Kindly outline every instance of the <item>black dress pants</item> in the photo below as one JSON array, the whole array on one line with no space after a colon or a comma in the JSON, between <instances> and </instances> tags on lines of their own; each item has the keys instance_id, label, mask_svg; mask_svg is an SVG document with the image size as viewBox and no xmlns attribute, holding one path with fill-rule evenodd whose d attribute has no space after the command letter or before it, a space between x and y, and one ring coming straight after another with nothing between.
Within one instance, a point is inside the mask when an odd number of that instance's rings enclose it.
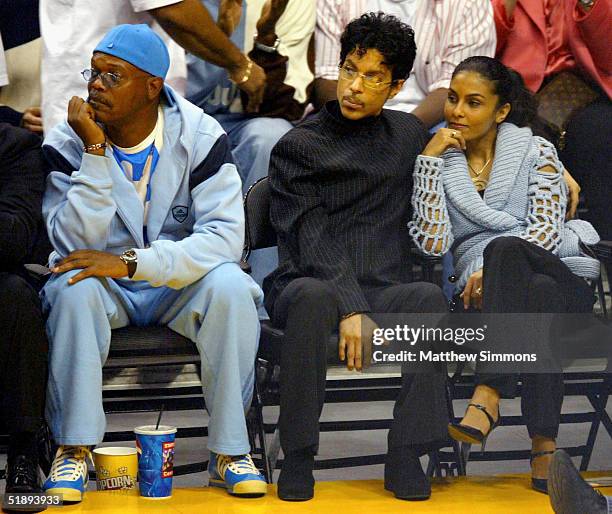
<instances>
[{"instance_id":1,"label":"black dress pants","mask_svg":"<svg viewBox=\"0 0 612 514\"><path fill-rule=\"evenodd\" d=\"M507 313L591 313L593 303L593 293L585 281L572 273L560 259L548 251L517 237L501 237L494 240L485 248L483 274L483 312L496 314ZM561 373L526 373L521 375L522 388L521 395L522 412L530 437L537 435L550 438L557 438L563 395L563 382ZM480 365L475 382L495 388L504 397L515 397L518 375L489 374ZM550 346L551 341L542 340L540 344Z\"/></svg>"},{"instance_id":2,"label":"black dress pants","mask_svg":"<svg viewBox=\"0 0 612 514\"><path fill-rule=\"evenodd\" d=\"M48 345L38 293L24 278L17 274L2 272L0 276L0 330L2 334L0 338L0 401L2 409L2 428L11 433L24 431L35 432L40 428L44 413L45 392L47 381L47 359Z\"/></svg>"},{"instance_id":3,"label":"black dress pants","mask_svg":"<svg viewBox=\"0 0 612 514\"><path fill-rule=\"evenodd\" d=\"M285 454L309 448L316 452L319 444L319 419L325 399L326 364L326 346L328 340L339 324L338 303L334 290L324 282L313 278L298 278L288 284L274 304L272 318L274 325L285 328L285 337L281 351L280 390L280 412L279 425L281 445ZM389 435L389 450L401 447L410 447L416 454L424 454L443 445L447 440L448 414L445 399L445 372L431 373L403 374L401 390L394 409L394 420ZM447 304L439 287L429 283L411 283L364 291L373 312L400 313L447 313Z\"/></svg>"}]
</instances>

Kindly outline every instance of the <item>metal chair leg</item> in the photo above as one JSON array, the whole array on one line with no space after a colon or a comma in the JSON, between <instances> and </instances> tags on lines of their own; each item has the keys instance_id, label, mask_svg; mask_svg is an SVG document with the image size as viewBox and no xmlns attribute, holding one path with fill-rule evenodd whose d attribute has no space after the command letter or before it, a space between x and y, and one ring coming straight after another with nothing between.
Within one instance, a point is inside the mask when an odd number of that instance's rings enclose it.
<instances>
[{"instance_id":1,"label":"metal chair leg","mask_svg":"<svg viewBox=\"0 0 612 514\"><path fill-rule=\"evenodd\" d=\"M598 298L602 311L604 318L608 318L607 310L605 294L603 283L602 275L600 274L597 280L596 285L597 292Z\"/></svg>"}]
</instances>

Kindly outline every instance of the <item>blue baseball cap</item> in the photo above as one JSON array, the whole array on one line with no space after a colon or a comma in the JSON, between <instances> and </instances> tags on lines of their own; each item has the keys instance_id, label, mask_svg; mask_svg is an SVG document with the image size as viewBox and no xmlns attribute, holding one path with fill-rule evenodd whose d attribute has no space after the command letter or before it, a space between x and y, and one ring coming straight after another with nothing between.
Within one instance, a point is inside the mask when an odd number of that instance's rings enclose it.
<instances>
[{"instance_id":1,"label":"blue baseball cap","mask_svg":"<svg viewBox=\"0 0 612 514\"><path fill-rule=\"evenodd\" d=\"M123 24L115 27L109 31L95 48L93 52L101 52L121 59L150 74L157 77L165 78L170 62L169 54L166 46L161 37L145 24Z\"/></svg>"}]
</instances>

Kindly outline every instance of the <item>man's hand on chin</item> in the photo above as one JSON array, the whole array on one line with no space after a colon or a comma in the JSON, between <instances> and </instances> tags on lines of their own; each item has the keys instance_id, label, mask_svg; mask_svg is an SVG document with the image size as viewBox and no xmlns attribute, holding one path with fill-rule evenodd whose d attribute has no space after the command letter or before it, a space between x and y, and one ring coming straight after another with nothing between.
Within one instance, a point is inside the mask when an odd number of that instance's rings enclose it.
<instances>
[{"instance_id":1,"label":"man's hand on chin","mask_svg":"<svg viewBox=\"0 0 612 514\"><path fill-rule=\"evenodd\" d=\"M68 123L81 139L84 145L88 146L105 143L106 137L103 130L96 122L96 116L93 107L87 102L81 98L74 96L69 103L67 117ZM97 155L104 155L104 148L89 152Z\"/></svg>"},{"instance_id":2,"label":"man's hand on chin","mask_svg":"<svg viewBox=\"0 0 612 514\"><path fill-rule=\"evenodd\" d=\"M126 263L118 256L110 253L93 250L77 250L70 254L50 270L54 273L64 273L78 268L83 270L68 280L69 284L72 285L88 277L98 277L121 278L128 276L128 268Z\"/></svg>"}]
</instances>

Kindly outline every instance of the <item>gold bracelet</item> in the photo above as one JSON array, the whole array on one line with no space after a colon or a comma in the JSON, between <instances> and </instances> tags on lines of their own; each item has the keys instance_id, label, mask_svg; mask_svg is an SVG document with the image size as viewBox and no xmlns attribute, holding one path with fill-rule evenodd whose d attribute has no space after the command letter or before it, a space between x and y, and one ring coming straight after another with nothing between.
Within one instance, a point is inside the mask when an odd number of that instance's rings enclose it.
<instances>
[{"instance_id":1,"label":"gold bracelet","mask_svg":"<svg viewBox=\"0 0 612 514\"><path fill-rule=\"evenodd\" d=\"M247 68L243 77L240 81L234 81L230 78L236 85L240 85L243 84L249 80L251 73L253 65L253 61L247 57L248 62L247 67Z\"/></svg>"},{"instance_id":2,"label":"gold bracelet","mask_svg":"<svg viewBox=\"0 0 612 514\"><path fill-rule=\"evenodd\" d=\"M87 153L91 152L92 151L96 151L102 149L106 149L107 147L107 141L105 140L104 142L91 145L87 145L83 146L83 151Z\"/></svg>"}]
</instances>

